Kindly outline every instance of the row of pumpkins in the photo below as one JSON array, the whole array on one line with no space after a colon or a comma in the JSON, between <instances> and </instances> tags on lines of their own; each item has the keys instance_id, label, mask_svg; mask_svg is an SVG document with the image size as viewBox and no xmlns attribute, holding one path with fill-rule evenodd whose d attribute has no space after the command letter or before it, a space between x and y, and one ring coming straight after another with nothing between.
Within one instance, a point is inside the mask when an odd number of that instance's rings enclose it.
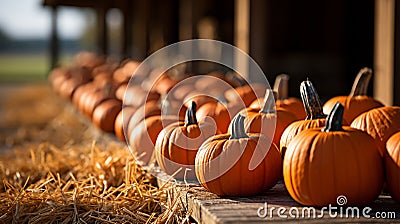
<instances>
[{"instance_id":1,"label":"row of pumpkins","mask_svg":"<svg viewBox=\"0 0 400 224\"><path fill-rule=\"evenodd\" d=\"M149 163L155 158L158 164L165 172L178 178L195 178L209 191L222 196L246 196L259 194L273 187L282 175L287 189L293 199L302 204L312 206L323 206L336 203L338 195L346 195L349 205L364 205L376 199L384 184L394 199L400 202L400 107L386 106L366 94L372 71L366 67L360 70L349 96L338 96L327 101L323 106L313 85L308 79L300 84L301 100L287 96L288 75L278 75L275 81L274 91L261 84L244 85L235 78L219 73L212 73L205 76L188 76L178 79L168 72L152 74L134 74L132 83L127 84L140 62L128 61L121 63L111 62L105 58L85 52L77 55L73 66L53 69L49 77L50 83L59 95L71 100L82 113L90 117L94 124L105 131L113 131L122 140L127 141L133 154L144 163Z\"/></svg>"}]
</instances>

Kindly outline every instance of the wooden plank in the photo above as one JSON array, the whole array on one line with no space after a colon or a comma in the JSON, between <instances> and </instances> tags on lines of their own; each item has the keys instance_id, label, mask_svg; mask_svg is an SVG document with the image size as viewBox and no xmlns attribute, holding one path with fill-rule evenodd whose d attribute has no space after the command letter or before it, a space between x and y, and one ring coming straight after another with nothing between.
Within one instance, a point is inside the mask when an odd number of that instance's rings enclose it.
<instances>
[{"instance_id":1,"label":"wooden plank","mask_svg":"<svg viewBox=\"0 0 400 224\"><path fill-rule=\"evenodd\" d=\"M351 218L351 210L348 213L350 217L346 218L345 206L342 214L338 208L338 217L334 218L330 218L328 210L323 211L323 218L317 218L321 213L321 208L315 208L315 218L312 218L313 210L311 210L311 218L308 217L308 210L293 200L287 192L282 180L279 181L277 185L270 190L261 195L252 197L221 197L209 192L195 182L186 183L174 180L169 182L176 185L175 192L177 197L181 197L192 217L197 223L205 223L209 224L224 223L262 223L269 222L276 223L281 222L304 223L319 223L323 222L336 223L367 223L373 221L386 222L391 223L395 221L400 221L400 204L396 203L390 196L383 194L369 206L372 210L369 214L373 216L382 211L393 212L397 219L375 219L362 217L362 213L358 218ZM158 185L161 186L167 183L168 185L167 176L157 168ZM285 218L278 216L278 208L286 209L285 214L289 217ZM294 212L299 211L299 218L290 217L289 211L291 208ZM262 208L259 212L266 217L259 217L257 211ZM265 215L265 208L269 210ZM302 216L302 212L304 208L304 216ZM361 213L363 208L359 208ZM273 207L272 213L270 212Z\"/></svg>"}]
</instances>

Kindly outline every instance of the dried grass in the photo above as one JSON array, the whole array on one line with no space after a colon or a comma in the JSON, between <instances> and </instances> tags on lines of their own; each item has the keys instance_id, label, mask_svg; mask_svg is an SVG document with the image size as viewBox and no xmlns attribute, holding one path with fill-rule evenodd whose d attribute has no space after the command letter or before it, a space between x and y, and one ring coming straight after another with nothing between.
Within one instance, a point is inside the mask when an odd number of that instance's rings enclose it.
<instances>
[{"instance_id":1,"label":"dried grass","mask_svg":"<svg viewBox=\"0 0 400 224\"><path fill-rule=\"evenodd\" d=\"M124 144L118 141L112 136L100 132L78 115L74 116L75 111L66 105L63 111L46 123L43 128L20 126L17 131L23 130L24 135L6 135L8 141L13 143L13 149L1 152L0 163L0 223L162 223L189 222L189 214L173 184L157 187L155 178L136 162Z\"/></svg>"}]
</instances>

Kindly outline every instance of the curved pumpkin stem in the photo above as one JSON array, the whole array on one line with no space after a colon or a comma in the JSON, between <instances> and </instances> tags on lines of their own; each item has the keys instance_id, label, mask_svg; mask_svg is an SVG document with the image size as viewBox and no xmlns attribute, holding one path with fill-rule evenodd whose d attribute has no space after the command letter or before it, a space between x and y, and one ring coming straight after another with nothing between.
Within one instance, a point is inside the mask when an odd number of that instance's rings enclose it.
<instances>
[{"instance_id":1,"label":"curved pumpkin stem","mask_svg":"<svg viewBox=\"0 0 400 224\"><path fill-rule=\"evenodd\" d=\"M185 126L193 125L193 124L197 125L196 110L197 105L196 104L194 101L191 101L191 103L189 107L186 112L185 117Z\"/></svg>"},{"instance_id":2,"label":"curved pumpkin stem","mask_svg":"<svg viewBox=\"0 0 400 224\"><path fill-rule=\"evenodd\" d=\"M261 108L260 113L266 113L266 114L270 113L274 113L276 112L275 107L275 96L276 92L271 90L272 89L267 89L265 94L264 99L263 106Z\"/></svg>"},{"instance_id":3,"label":"curved pumpkin stem","mask_svg":"<svg viewBox=\"0 0 400 224\"><path fill-rule=\"evenodd\" d=\"M343 131L342 124L342 120L344 108L344 106L338 102L336 102L336 103L332 110L328 116L326 120L325 127L321 130L325 132L339 131Z\"/></svg>"},{"instance_id":4,"label":"curved pumpkin stem","mask_svg":"<svg viewBox=\"0 0 400 224\"><path fill-rule=\"evenodd\" d=\"M241 115L243 114L238 113L232 120L231 122L230 131L231 135L229 139L236 139L245 138L249 138L245 131L244 124L245 116Z\"/></svg>"},{"instance_id":5,"label":"curved pumpkin stem","mask_svg":"<svg viewBox=\"0 0 400 224\"><path fill-rule=\"evenodd\" d=\"M370 80L372 76L372 70L369 68L365 67L360 70L355 80L354 81L351 92L349 96L351 97L356 96L360 96L367 95L368 85Z\"/></svg>"},{"instance_id":6,"label":"curved pumpkin stem","mask_svg":"<svg viewBox=\"0 0 400 224\"><path fill-rule=\"evenodd\" d=\"M306 120L309 120L321 118L325 118L326 116L323 112L320 99L311 81L307 78L307 80L302 82L300 86L300 92L302 101L307 115Z\"/></svg>"},{"instance_id":7,"label":"curved pumpkin stem","mask_svg":"<svg viewBox=\"0 0 400 224\"><path fill-rule=\"evenodd\" d=\"M285 74L281 74L277 76L274 83L274 87L273 89L276 93L277 91L277 98L275 99L280 99L280 100L289 98L288 97L288 87L289 75Z\"/></svg>"}]
</instances>

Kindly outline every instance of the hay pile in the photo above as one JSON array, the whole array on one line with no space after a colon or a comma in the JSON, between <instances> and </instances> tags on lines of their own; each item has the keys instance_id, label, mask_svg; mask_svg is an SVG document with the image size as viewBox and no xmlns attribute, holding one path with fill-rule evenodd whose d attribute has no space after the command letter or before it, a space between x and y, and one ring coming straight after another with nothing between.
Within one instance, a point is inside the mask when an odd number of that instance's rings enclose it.
<instances>
[{"instance_id":1,"label":"hay pile","mask_svg":"<svg viewBox=\"0 0 400 224\"><path fill-rule=\"evenodd\" d=\"M157 187L155 178L137 164L124 144L109 136L104 135L92 126L73 116L74 111L66 105L60 113L45 124L30 126L21 125L13 133L25 133L21 135L7 133L6 139L13 144L11 150L1 151L0 156L0 178L2 182L0 186L0 223L157 223L188 222L189 218L179 197L171 198L174 189L172 185Z\"/></svg>"}]
</instances>

